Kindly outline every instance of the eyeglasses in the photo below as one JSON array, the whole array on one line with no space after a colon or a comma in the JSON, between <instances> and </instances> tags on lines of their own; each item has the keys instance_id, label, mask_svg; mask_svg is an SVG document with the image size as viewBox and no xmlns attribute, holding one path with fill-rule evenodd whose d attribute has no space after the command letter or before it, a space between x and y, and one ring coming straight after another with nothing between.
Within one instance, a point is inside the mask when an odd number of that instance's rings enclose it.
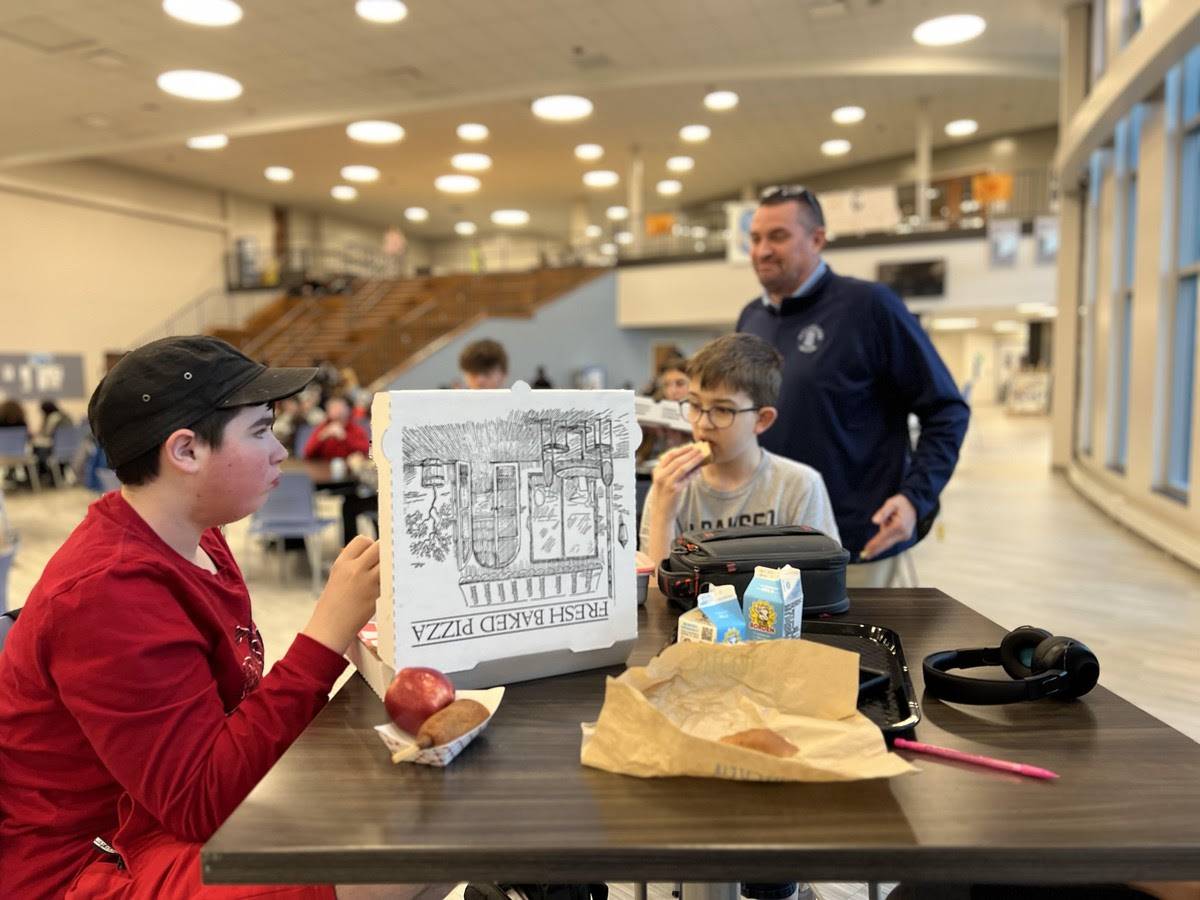
<instances>
[{"instance_id":1,"label":"eyeglasses","mask_svg":"<svg viewBox=\"0 0 1200 900\"><path fill-rule=\"evenodd\" d=\"M750 407L738 409L722 406L717 406L706 408L687 400L682 400L680 404L681 413L688 422L695 426L706 414L713 429L722 429L730 427L737 415L745 412L758 411L761 407Z\"/></svg>"},{"instance_id":2,"label":"eyeglasses","mask_svg":"<svg viewBox=\"0 0 1200 900\"><path fill-rule=\"evenodd\" d=\"M760 203L768 205L778 204L794 200L807 205L815 217L817 225L824 226L825 220L821 206L815 194L802 185L782 185L765 188L760 194Z\"/></svg>"}]
</instances>

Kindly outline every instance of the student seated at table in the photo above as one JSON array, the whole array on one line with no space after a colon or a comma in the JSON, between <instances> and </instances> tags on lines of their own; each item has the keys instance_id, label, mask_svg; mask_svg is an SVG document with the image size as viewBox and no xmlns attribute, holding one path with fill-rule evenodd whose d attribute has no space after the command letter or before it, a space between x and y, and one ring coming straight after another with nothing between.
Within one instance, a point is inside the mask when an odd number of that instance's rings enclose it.
<instances>
[{"instance_id":1,"label":"student seated at table","mask_svg":"<svg viewBox=\"0 0 1200 900\"><path fill-rule=\"evenodd\" d=\"M482 339L465 346L459 357L459 366L465 387L472 390L485 389L497 389L506 387L508 372L508 357L504 348L499 342L489 339Z\"/></svg>"},{"instance_id":2,"label":"student seated at table","mask_svg":"<svg viewBox=\"0 0 1200 900\"><path fill-rule=\"evenodd\" d=\"M304 459L325 460L348 457L356 453L365 455L369 452L370 439L367 433L362 427L351 420L351 409L347 401L339 397L330 399L326 405L326 419L312 434L303 450Z\"/></svg>"},{"instance_id":3,"label":"student seated at table","mask_svg":"<svg viewBox=\"0 0 1200 900\"><path fill-rule=\"evenodd\" d=\"M760 525L809 525L840 541L828 493L820 473L808 466L761 450L757 437L774 423L782 369L781 356L762 339L748 334L729 334L708 343L686 364L690 387L682 406L696 440L710 444L712 464L701 466L705 456L692 444L668 450L659 459L642 513L640 548L656 562L665 558L675 537L682 531Z\"/></svg>"},{"instance_id":4,"label":"student seated at table","mask_svg":"<svg viewBox=\"0 0 1200 900\"><path fill-rule=\"evenodd\" d=\"M347 663L341 654L374 611L379 585L379 544L359 536L340 554L308 623L268 674L246 584L219 528L256 511L277 483L286 452L271 432L271 403L301 389L316 373L311 369L267 369L218 339L196 336L159 340L127 354L98 385L88 407L90 425L123 486L98 500L45 567L0 655L0 898L45 898L334 898L332 887L206 889L200 884L199 850L315 716Z\"/></svg>"},{"instance_id":5,"label":"student seated at table","mask_svg":"<svg viewBox=\"0 0 1200 900\"><path fill-rule=\"evenodd\" d=\"M686 370L687 363L684 357L671 357L662 364L656 377L652 396L655 400L678 403L686 399L690 382ZM686 432L664 427L642 424L643 439L636 452L636 461L639 467L651 465L667 450L691 441Z\"/></svg>"}]
</instances>

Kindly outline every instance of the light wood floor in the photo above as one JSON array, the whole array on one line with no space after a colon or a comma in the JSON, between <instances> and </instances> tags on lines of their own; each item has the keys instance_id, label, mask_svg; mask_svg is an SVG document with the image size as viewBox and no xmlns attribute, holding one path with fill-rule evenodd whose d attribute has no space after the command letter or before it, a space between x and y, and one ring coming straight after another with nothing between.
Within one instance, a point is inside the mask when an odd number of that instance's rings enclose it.
<instances>
[{"instance_id":1,"label":"light wood floor","mask_svg":"<svg viewBox=\"0 0 1200 900\"><path fill-rule=\"evenodd\" d=\"M1083 640L1101 658L1102 684L1196 740L1200 740L1200 716L1195 682L1200 681L1200 574L1122 528L1076 494L1063 478L1049 472L1049 422L1041 418L1014 418L987 408L976 410L958 471L942 497L943 513L938 528L915 552L920 584L937 587L1008 628L1028 623ZM91 495L79 489L9 494L8 516L23 537L10 580L9 606L20 606L50 556L83 514ZM280 581L278 560L245 551L242 522L228 528L230 542L246 573L270 663L279 657L308 618L314 599L297 553L290 582ZM867 897L862 885L818 885L823 900ZM654 900L670 900L669 885L655 885L650 893ZM632 898L630 885L613 885L617 900ZM326 548L327 560L337 551L331 529Z\"/></svg>"}]
</instances>

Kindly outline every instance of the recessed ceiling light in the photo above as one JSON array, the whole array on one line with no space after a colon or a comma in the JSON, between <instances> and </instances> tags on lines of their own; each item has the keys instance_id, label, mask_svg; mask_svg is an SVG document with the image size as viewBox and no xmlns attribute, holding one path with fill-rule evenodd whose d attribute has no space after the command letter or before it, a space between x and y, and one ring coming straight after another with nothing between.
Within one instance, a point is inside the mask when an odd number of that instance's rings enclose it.
<instances>
[{"instance_id":1,"label":"recessed ceiling light","mask_svg":"<svg viewBox=\"0 0 1200 900\"><path fill-rule=\"evenodd\" d=\"M233 25L242 19L243 12L240 6L232 0L163 0L162 8L169 16L187 23L203 26L216 27Z\"/></svg>"},{"instance_id":2,"label":"recessed ceiling light","mask_svg":"<svg viewBox=\"0 0 1200 900\"><path fill-rule=\"evenodd\" d=\"M838 108L833 111L831 116L833 121L838 124L846 125L855 124L862 121L865 117L865 110L859 106L844 106Z\"/></svg>"},{"instance_id":3,"label":"recessed ceiling light","mask_svg":"<svg viewBox=\"0 0 1200 900\"><path fill-rule=\"evenodd\" d=\"M669 171L679 173L691 171L694 167L695 163L693 158L688 156L675 156L667 159L666 166Z\"/></svg>"},{"instance_id":4,"label":"recessed ceiling light","mask_svg":"<svg viewBox=\"0 0 1200 900\"><path fill-rule=\"evenodd\" d=\"M233 78L219 73L197 70L171 70L160 74L157 78L157 84L160 89L169 94L187 99L207 101L225 101L237 98L242 92L242 85Z\"/></svg>"},{"instance_id":5,"label":"recessed ceiling light","mask_svg":"<svg viewBox=\"0 0 1200 900\"><path fill-rule=\"evenodd\" d=\"M844 139L831 139L823 142L820 147L822 154L829 156L839 156L847 154L851 148L850 142Z\"/></svg>"},{"instance_id":6,"label":"recessed ceiling light","mask_svg":"<svg viewBox=\"0 0 1200 900\"><path fill-rule=\"evenodd\" d=\"M488 139L490 132L486 125L478 123L464 123L457 126L456 133L459 138L465 141L474 142L478 142Z\"/></svg>"},{"instance_id":7,"label":"recessed ceiling light","mask_svg":"<svg viewBox=\"0 0 1200 900\"><path fill-rule=\"evenodd\" d=\"M614 237L615 242L620 245L628 245L632 244L634 239L632 233L628 231L619 231Z\"/></svg>"},{"instance_id":8,"label":"recessed ceiling light","mask_svg":"<svg viewBox=\"0 0 1200 900\"><path fill-rule=\"evenodd\" d=\"M603 229L601 226L594 224L590 224L585 227L585 237L592 239L599 238L603 233Z\"/></svg>"},{"instance_id":9,"label":"recessed ceiling light","mask_svg":"<svg viewBox=\"0 0 1200 900\"><path fill-rule=\"evenodd\" d=\"M413 206L405 209L404 215L407 220L414 222L424 222L428 220L429 216L428 210L422 207Z\"/></svg>"},{"instance_id":10,"label":"recessed ceiling light","mask_svg":"<svg viewBox=\"0 0 1200 900\"><path fill-rule=\"evenodd\" d=\"M294 179L294 173L292 169L284 166L269 166L264 170L264 174L267 179L274 182L288 182Z\"/></svg>"},{"instance_id":11,"label":"recessed ceiling light","mask_svg":"<svg viewBox=\"0 0 1200 900\"><path fill-rule=\"evenodd\" d=\"M593 109L593 103L585 97L573 95L551 95L535 99L531 106L533 113L540 118L551 121L557 121L561 122L578 120L590 115Z\"/></svg>"},{"instance_id":12,"label":"recessed ceiling light","mask_svg":"<svg viewBox=\"0 0 1200 900\"><path fill-rule=\"evenodd\" d=\"M346 133L351 139L365 143L378 144L386 144L395 143L403 139L405 132L404 128L398 124L391 121L365 120L352 123L346 128Z\"/></svg>"},{"instance_id":13,"label":"recessed ceiling light","mask_svg":"<svg viewBox=\"0 0 1200 900\"><path fill-rule=\"evenodd\" d=\"M619 181L619 176L615 171L607 170L591 170L583 174L582 179L584 184L589 187L598 188L608 188L616 185Z\"/></svg>"},{"instance_id":14,"label":"recessed ceiling light","mask_svg":"<svg viewBox=\"0 0 1200 900\"><path fill-rule=\"evenodd\" d=\"M986 29L986 21L977 15L958 14L944 16L928 20L918 25L911 34L917 43L927 46L946 46L962 43L978 37Z\"/></svg>"},{"instance_id":15,"label":"recessed ceiling light","mask_svg":"<svg viewBox=\"0 0 1200 900\"><path fill-rule=\"evenodd\" d=\"M602 145L591 143L577 145L574 150L574 155L579 159L583 161L594 161L599 159L605 154Z\"/></svg>"},{"instance_id":16,"label":"recessed ceiling light","mask_svg":"<svg viewBox=\"0 0 1200 900\"><path fill-rule=\"evenodd\" d=\"M225 148L228 144L228 137L223 134L212 134L196 136L187 139L186 144L189 148L199 150L215 150Z\"/></svg>"},{"instance_id":17,"label":"recessed ceiling light","mask_svg":"<svg viewBox=\"0 0 1200 900\"><path fill-rule=\"evenodd\" d=\"M690 232L691 237L695 239L705 239L708 235L708 231L707 227L700 225L691 227Z\"/></svg>"},{"instance_id":18,"label":"recessed ceiling light","mask_svg":"<svg viewBox=\"0 0 1200 900\"><path fill-rule=\"evenodd\" d=\"M1053 305L1040 302L1023 302L1016 305L1017 312L1024 315L1035 315L1050 318L1057 316L1057 307Z\"/></svg>"},{"instance_id":19,"label":"recessed ceiling light","mask_svg":"<svg viewBox=\"0 0 1200 900\"><path fill-rule=\"evenodd\" d=\"M519 209L501 209L492 212L490 218L494 224L504 226L519 226L527 224L530 220L530 215L527 211Z\"/></svg>"},{"instance_id":20,"label":"recessed ceiling light","mask_svg":"<svg viewBox=\"0 0 1200 900\"><path fill-rule=\"evenodd\" d=\"M940 318L934 318L931 322L931 329L937 331L969 330L978 326L979 322L978 318L974 317L944 317Z\"/></svg>"},{"instance_id":21,"label":"recessed ceiling light","mask_svg":"<svg viewBox=\"0 0 1200 900\"><path fill-rule=\"evenodd\" d=\"M606 255L615 255L618 251L617 244L609 242L611 243L605 243L600 246L600 252Z\"/></svg>"},{"instance_id":22,"label":"recessed ceiling light","mask_svg":"<svg viewBox=\"0 0 1200 900\"><path fill-rule=\"evenodd\" d=\"M947 123L944 130L947 135L953 137L961 137L968 136L975 133L978 129L978 124L975 120L969 119L960 119Z\"/></svg>"},{"instance_id":23,"label":"recessed ceiling light","mask_svg":"<svg viewBox=\"0 0 1200 900\"><path fill-rule=\"evenodd\" d=\"M480 180L474 176L461 174L438 175L434 183L437 190L449 193L471 193L478 190L481 185Z\"/></svg>"},{"instance_id":24,"label":"recessed ceiling light","mask_svg":"<svg viewBox=\"0 0 1200 900\"><path fill-rule=\"evenodd\" d=\"M473 236L477 231L477 227L474 222L466 221L459 221L454 226L454 231L461 236Z\"/></svg>"},{"instance_id":25,"label":"recessed ceiling light","mask_svg":"<svg viewBox=\"0 0 1200 900\"><path fill-rule=\"evenodd\" d=\"M704 105L709 109L715 111L724 111L732 109L738 105L739 97L735 92L727 90L719 90L708 93L704 98Z\"/></svg>"},{"instance_id":26,"label":"recessed ceiling light","mask_svg":"<svg viewBox=\"0 0 1200 900\"><path fill-rule=\"evenodd\" d=\"M454 168L464 171L474 172L477 171L484 171L490 168L492 164L492 160L490 156L482 153L461 153L453 155L450 162Z\"/></svg>"},{"instance_id":27,"label":"recessed ceiling light","mask_svg":"<svg viewBox=\"0 0 1200 900\"><path fill-rule=\"evenodd\" d=\"M682 189L682 185L680 181L672 179L666 179L658 181L655 188L659 194L667 196L679 194Z\"/></svg>"},{"instance_id":28,"label":"recessed ceiling light","mask_svg":"<svg viewBox=\"0 0 1200 900\"><path fill-rule=\"evenodd\" d=\"M355 7L356 13L362 18L369 21L382 24L389 24L401 21L406 17L408 11L406 5L398 0L357 0Z\"/></svg>"},{"instance_id":29,"label":"recessed ceiling light","mask_svg":"<svg viewBox=\"0 0 1200 900\"><path fill-rule=\"evenodd\" d=\"M368 165L348 165L343 167L340 171L341 176L347 180L362 183L367 183L377 181L380 176L380 172L378 168Z\"/></svg>"},{"instance_id":30,"label":"recessed ceiling light","mask_svg":"<svg viewBox=\"0 0 1200 900\"><path fill-rule=\"evenodd\" d=\"M340 201L347 202L356 199L358 195L357 189L349 185L336 185L330 189L331 196Z\"/></svg>"},{"instance_id":31,"label":"recessed ceiling light","mask_svg":"<svg viewBox=\"0 0 1200 900\"><path fill-rule=\"evenodd\" d=\"M608 207L606 211L606 217L612 221L625 221L629 216L629 211L627 207L618 205Z\"/></svg>"},{"instance_id":32,"label":"recessed ceiling light","mask_svg":"<svg viewBox=\"0 0 1200 900\"><path fill-rule=\"evenodd\" d=\"M707 140L711 134L711 130L708 126L700 124L691 124L681 128L679 134L680 138L686 142L693 143L698 143Z\"/></svg>"},{"instance_id":33,"label":"recessed ceiling light","mask_svg":"<svg viewBox=\"0 0 1200 900\"><path fill-rule=\"evenodd\" d=\"M1023 323L1013 320L999 320L993 324L993 331L1000 333L1017 333L1021 332L1026 328Z\"/></svg>"}]
</instances>

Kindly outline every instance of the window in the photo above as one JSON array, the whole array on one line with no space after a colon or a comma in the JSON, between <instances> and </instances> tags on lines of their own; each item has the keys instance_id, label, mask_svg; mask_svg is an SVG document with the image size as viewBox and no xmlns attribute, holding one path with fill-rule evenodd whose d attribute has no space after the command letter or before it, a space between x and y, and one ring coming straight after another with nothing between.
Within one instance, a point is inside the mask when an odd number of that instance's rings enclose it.
<instances>
[{"instance_id":1,"label":"window","mask_svg":"<svg viewBox=\"0 0 1200 900\"><path fill-rule=\"evenodd\" d=\"M1078 305L1079 362L1076 431L1076 451L1078 455L1091 456L1093 446L1093 377L1095 350L1095 316L1099 259L1099 207L1102 183L1107 165L1108 150L1098 150L1093 153L1089 162L1086 205L1083 224L1082 296Z\"/></svg>"},{"instance_id":2,"label":"window","mask_svg":"<svg viewBox=\"0 0 1200 900\"><path fill-rule=\"evenodd\" d=\"M1145 108L1140 103L1117 126L1115 138L1117 208L1113 226L1114 240L1110 342L1109 401L1108 463L1111 468L1124 473L1128 459L1128 433L1133 311L1134 264L1137 227L1137 177L1140 137Z\"/></svg>"},{"instance_id":3,"label":"window","mask_svg":"<svg viewBox=\"0 0 1200 900\"><path fill-rule=\"evenodd\" d=\"M1173 289L1168 297L1169 309L1167 319L1171 326L1168 344L1166 391L1162 488L1171 495L1186 500L1189 487L1195 381L1197 290L1200 279L1200 49L1199 45L1187 55L1181 65L1171 72L1167 85L1168 132L1178 143L1178 205L1172 210L1177 226L1177 238L1170 280Z\"/></svg>"}]
</instances>

